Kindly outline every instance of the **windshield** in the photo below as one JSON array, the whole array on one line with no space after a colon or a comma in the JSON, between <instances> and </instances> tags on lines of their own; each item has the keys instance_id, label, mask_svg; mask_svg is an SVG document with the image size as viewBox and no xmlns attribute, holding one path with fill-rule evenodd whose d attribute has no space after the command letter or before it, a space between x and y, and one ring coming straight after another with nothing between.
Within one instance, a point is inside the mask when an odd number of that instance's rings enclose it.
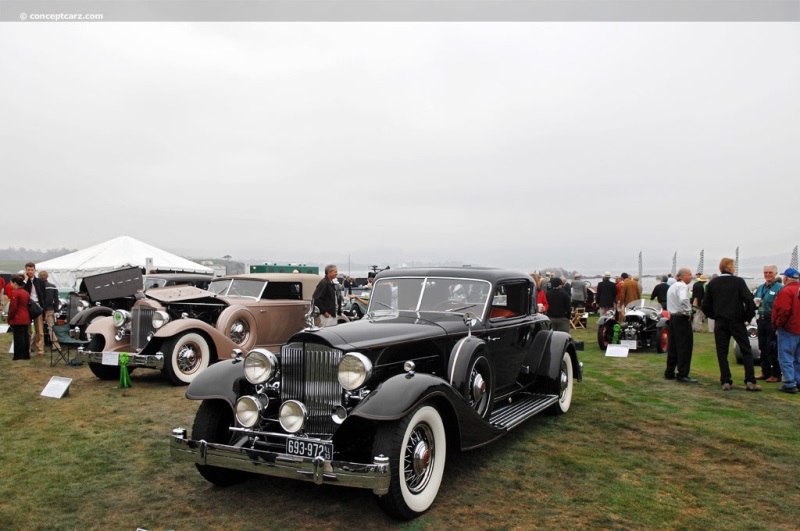
<instances>
[{"instance_id":1,"label":"windshield","mask_svg":"<svg viewBox=\"0 0 800 531\"><path fill-rule=\"evenodd\" d=\"M152 278L146 278L144 285L144 290L156 287L162 287L166 285L166 279Z\"/></svg>"},{"instance_id":2,"label":"windshield","mask_svg":"<svg viewBox=\"0 0 800 531\"><path fill-rule=\"evenodd\" d=\"M490 282L480 280L430 277L424 278L408 278L390 278L378 280L371 291L369 311L394 310L437 312L457 312L470 311L481 315L487 304L491 290Z\"/></svg>"},{"instance_id":3,"label":"windshield","mask_svg":"<svg viewBox=\"0 0 800 531\"><path fill-rule=\"evenodd\" d=\"M643 299L639 299L631 302L626 306L626 311L634 310L640 308L647 307L655 309L659 312L663 310L662 306L658 302L654 300L651 301Z\"/></svg>"},{"instance_id":4,"label":"windshield","mask_svg":"<svg viewBox=\"0 0 800 531\"><path fill-rule=\"evenodd\" d=\"M261 297L267 282L263 280L247 279L225 279L221 280L216 280L211 283L208 290L221 296L240 297L250 297L258 299Z\"/></svg>"}]
</instances>

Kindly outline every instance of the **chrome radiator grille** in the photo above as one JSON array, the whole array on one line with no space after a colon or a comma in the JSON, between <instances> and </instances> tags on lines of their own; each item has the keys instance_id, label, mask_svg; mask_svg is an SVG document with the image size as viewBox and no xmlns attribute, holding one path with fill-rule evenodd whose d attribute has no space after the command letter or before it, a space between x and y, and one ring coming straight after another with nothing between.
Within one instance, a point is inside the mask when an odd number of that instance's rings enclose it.
<instances>
[{"instance_id":1,"label":"chrome radiator grille","mask_svg":"<svg viewBox=\"0 0 800 531\"><path fill-rule=\"evenodd\" d=\"M132 350L137 351L143 348L148 342L147 336L154 331L152 324L152 317L155 312L153 308L144 308L134 307L131 312L131 344Z\"/></svg>"},{"instance_id":2,"label":"chrome radiator grille","mask_svg":"<svg viewBox=\"0 0 800 531\"><path fill-rule=\"evenodd\" d=\"M338 381L338 364L343 355L342 351L320 344L291 343L283 346L281 356L281 373L282 377L281 392L282 401L293 399L302 402L308 409L309 416L306 433L316 435L332 435L335 427L330 414L334 406L341 404L342 389Z\"/></svg>"}]
</instances>

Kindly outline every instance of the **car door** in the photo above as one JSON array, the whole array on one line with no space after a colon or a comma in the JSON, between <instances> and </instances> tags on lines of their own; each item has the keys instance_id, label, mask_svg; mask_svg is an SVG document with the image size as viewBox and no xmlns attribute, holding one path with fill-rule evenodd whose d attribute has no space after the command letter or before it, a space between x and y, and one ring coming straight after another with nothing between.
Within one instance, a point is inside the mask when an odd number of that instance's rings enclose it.
<instances>
[{"instance_id":1,"label":"car door","mask_svg":"<svg viewBox=\"0 0 800 531\"><path fill-rule=\"evenodd\" d=\"M502 394L504 388L515 385L520 368L534 337L535 326L531 317L531 285L527 280L521 279L497 283L493 297L484 338L494 363L495 383L498 394Z\"/></svg>"}]
</instances>

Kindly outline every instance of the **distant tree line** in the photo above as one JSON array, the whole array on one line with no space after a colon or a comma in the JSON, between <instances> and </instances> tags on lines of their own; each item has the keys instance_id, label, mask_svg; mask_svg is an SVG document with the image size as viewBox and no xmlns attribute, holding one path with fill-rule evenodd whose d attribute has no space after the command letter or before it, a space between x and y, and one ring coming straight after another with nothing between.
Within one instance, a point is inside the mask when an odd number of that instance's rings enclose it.
<instances>
[{"instance_id":1,"label":"distant tree line","mask_svg":"<svg viewBox=\"0 0 800 531\"><path fill-rule=\"evenodd\" d=\"M56 249L49 249L45 251L29 249L23 247L17 248L12 247L4 249L0 249L0 260L22 260L36 262L48 260L74 252L77 249L68 249L64 248Z\"/></svg>"}]
</instances>

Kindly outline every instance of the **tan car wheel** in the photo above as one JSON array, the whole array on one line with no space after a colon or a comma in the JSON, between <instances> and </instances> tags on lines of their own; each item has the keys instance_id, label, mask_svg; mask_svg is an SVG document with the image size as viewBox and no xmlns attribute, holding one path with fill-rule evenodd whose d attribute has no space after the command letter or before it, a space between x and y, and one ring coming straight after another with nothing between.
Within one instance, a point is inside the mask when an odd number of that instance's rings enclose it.
<instances>
[{"instance_id":1,"label":"tan car wheel","mask_svg":"<svg viewBox=\"0 0 800 531\"><path fill-rule=\"evenodd\" d=\"M164 373L173 385L187 385L201 372L210 365L211 357L211 350L205 337L195 332L189 332L178 336L165 343L163 351L165 357L164 364Z\"/></svg>"}]
</instances>

